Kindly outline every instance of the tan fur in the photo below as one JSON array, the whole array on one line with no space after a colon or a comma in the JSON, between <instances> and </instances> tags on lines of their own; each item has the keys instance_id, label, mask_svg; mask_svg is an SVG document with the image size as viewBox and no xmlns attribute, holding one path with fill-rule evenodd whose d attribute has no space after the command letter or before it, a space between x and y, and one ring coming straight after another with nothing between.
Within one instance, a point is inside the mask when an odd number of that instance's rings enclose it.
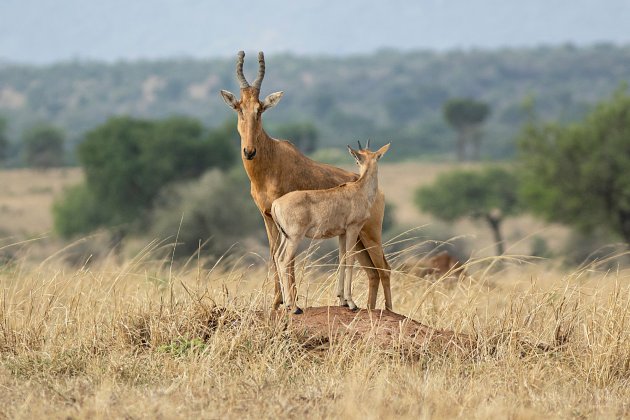
<instances>
[{"instance_id":1,"label":"tan fur","mask_svg":"<svg viewBox=\"0 0 630 420\"><path fill-rule=\"evenodd\" d=\"M377 160L390 148L388 144L375 153L365 149L357 152L349 148L350 152L356 159L361 171L360 179L330 189L293 191L275 200L272 205L271 214L281 234L281 242L274 256L275 263L279 271L284 301L290 309L296 309L295 280L289 273L288 266L293 262L301 240L306 237L316 239L339 237L339 252L340 270L337 294L341 305L356 309L356 305L352 299L351 288L355 248L359 233L370 216L370 211L378 192Z\"/></svg>"},{"instance_id":2,"label":"tan fur","mask_svg":"<svg viewBox=\"0 0 630 420\"><path fill-rule=\"evenodd\" d=\"M270 268L276 288L276 297L274 308L278 307L282 301L278 276L273 257L279 243L279 233L271 217L271 206L274 200L290 192L298 190L310 190L331 188L357 179L358 175L330 165L316 162L303 155L290 142L273 139L264 131L262 124L262 112L277 103L280 93L269 95L261 102L259 98L259 89L251 87L241 89L241 99L226 91L221 92L226 103L236 111L238 116L238 130L241 137L241 155L244 167L251 182L251 194L263 217L270 246ZM381 236L384 207L384 195L379 191L370 212L370 217L361 230L357 245L359 262L366 272L369 282L367 307L371 309L375 308L379 282L383 285L386 309L392 309L390 282L390 268L385 258L382 247ZM255 150L255 157L249 161L244 153L251 154ZM293 274L293 264L290 263L289 272Z\"/></svg>"}]
</instances>

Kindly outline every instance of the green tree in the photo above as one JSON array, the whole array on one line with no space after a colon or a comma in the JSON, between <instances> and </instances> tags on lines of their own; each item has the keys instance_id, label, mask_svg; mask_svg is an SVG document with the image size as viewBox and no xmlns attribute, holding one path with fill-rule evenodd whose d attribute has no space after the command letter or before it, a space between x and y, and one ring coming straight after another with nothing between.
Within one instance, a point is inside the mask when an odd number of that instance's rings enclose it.
<instances>
[{"instance_id":1,"label":"green tree","mask_svg":"<svg viewBox=\"0 0 630 420\"><path fill-rule=\"evenodd\" d=\"M46 169L58 166L62 166L64 162L64 146L65 136L62 130L51 125L42 123L34 126L24 132L22 138L22 144L24 152L24 159L27 166L39 169Z\"/></svg>"},{"instance_id":2,"label":"green tree","mask_svg":"<svg viewBox=\"0 0 630 420\"><path fill-rule=\"evenodd\" d=\"M78 158L85 172L86 189L69 190L61 201L56 204L55 225L60 234L67 236L88 231L101 226L115 227L121 235L126 232L130 223L137 221L151 208L154 200L162 188L170 182L197 177L210 167L226 168L232 165L236 157L232 142L234 134L228 131L227 126L206 134L198 120L178 117L155 121L143 120L126 117L116 117L87 133L84 141L78 146ZM65 220L74 211L83 211L85 217L72 221ZM92 203L99 203L95 208Z\"/></svg>"},{"instance_id":3,"label":"green tree","mask_svg":"<svg viewBox=\"0 0 630 420\"><path fill-rule=\"evenodd\" d=\"M305 154L309 154L315 151L317 147L317 143L319 135L316 127L312 123L306 122L301 123L291 123L279 126L274 130L279 138L289 140Z\"/></svg>"},{"instance_id":4,"label":"green tree","mask_svg":"<svg viewBox=\"0 0 630 420\"><path fill-rule=\"evenodd\" d=\"M625 87L617 90L609 100L601 102L582 121L568 125L553 123L542 124L532 120L523 128L518 140L523 177L522 191L523 197L534 211L549 220L576 226L584 232L590 232L602 227L622 238L625 242L630 244L630 98Z\"/></svg>"},{"instance_id":5,"label":"green tree","mask_svg":"<svg viewBox=\"0 0 630 420\"><path fill-rule=\"evenodd\" d=\"M505 218L519 213L522 209L517 195L518 183L516 175L510 171L499 167L489 167L482 170L454 171L440 175L433 185L422 187L417 190L415 196L415 202L419 209L429 213L442 220L450 222L465 217L485 220L493 233L496 245L497 254L502 255L505 251L503 237L501 231L501 224Z\"/></svg>"},{"instance_id":6,"label":"green tree","mask_svg":"<svg viewBox=\"0 0 630 420\"><path fill-rule=\"evenodd\" d=\"M443 113L446 120L458 134L457 145L457 156L459 161L466 160L466 150L467 144L471 143L473 150L472 158L476 160L479 158L481 141L482 137L480 127L488 116L490 112L489 106L485 103L468 98L456 98L448 101L444 104Z\"/></svg>"},{"instance_id":7,"label":"green tree","mask_svg":"<svg viewBox=\"0 0 630 420\"><path fill-rule=\"evenodd\" d=\"M6 119L0 117L0 163L2 163L8 158L9 150L9 142L8 137L6 132L7 126Z\"/></svg>"}]
</instances>

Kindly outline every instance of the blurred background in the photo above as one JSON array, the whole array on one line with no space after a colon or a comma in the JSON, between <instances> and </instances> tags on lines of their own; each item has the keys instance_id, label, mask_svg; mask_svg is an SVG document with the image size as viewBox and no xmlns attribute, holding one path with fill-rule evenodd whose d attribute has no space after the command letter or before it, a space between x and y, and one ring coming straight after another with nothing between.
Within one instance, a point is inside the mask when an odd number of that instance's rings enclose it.
<instances>
[{"instance_id":1,"label":"blurred background","mask_svg":"<svg viewBox=\"0 0 630 420\"><path fill-rule=\"evenodd\" d=\"M234 73L236 52L246 50L245 73L251 79L256 72L256 51L265 51L267 70L261 93L286 92L279 106L265 114L264 127L272 137L289 139L314 159L353 169L343 145L370 137L375 145L391 141L393 146L381 166L380 184L388 202L385 225L389 253L415 244L416 257L444 248L461 259L506 253L547 258L554 264L575 265L621 251L630 240L630 100L626 83L630 78L630 3L620 0L533 1L346 1L336 4L319 0L248 2L138 0L101 2L33 0L4 0L0 5L0 264L6 264L27 253L36 260L73 242L65 251L69 264L84 264L112 251L130 256L149 241L179 242L175 256L186 258L198 252L211 261L228 252L267 254L263 223L249 196L249 185L240 161L236 116L220 99L219 89L239 92Z\"/></svg>"}]
</instances>

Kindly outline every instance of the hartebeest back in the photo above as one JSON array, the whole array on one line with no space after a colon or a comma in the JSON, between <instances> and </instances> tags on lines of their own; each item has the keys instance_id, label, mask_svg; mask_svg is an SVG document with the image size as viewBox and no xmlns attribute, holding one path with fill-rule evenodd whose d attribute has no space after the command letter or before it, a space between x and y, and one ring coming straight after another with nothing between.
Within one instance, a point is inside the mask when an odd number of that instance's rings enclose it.
<instances>
[{"instance_id":1,"label":"hartebeest back","mask_svg":"<svg viewBox=\"0 0 630 420\"><path fill-rule=\"evenodd\" d=\"M279 271L284 301L288 308L297 313L302 313L296 303L295 279L288 273L288 267L295 257L300 243L304 237L316 239L339 237L339 258L340 264L337 294L340 304L353 310L358 307L353 300L351 289L355 247L359 233L370 216L371 209L378 192L378 167L377 162L389 148L389 143L374 153L367 148L355 150L348 146L349 152L355 159L360 168L360 176L356 181L343 184L333 188L322 190L293 191L275 200L271 208L271 215L280 232L281 242L274 256Z\"/></svg>"},{"instance_id":2,"label":"hartebeest back","mask_svg":"<svg viewBox=\"0 0 630 420\"><path fill-rule=\"evenodd\" d=\"M292 191L324 189L331 188L357 179L358 175L332 166L316 162L303 155L291 142L273 139L264 131L262 124L262 113L276 105L282 97L282 92L271 93L261 102L259 98L261 85L265 72L265 64L263 52L259 53L259 73L253 85L249 85L243 73L244 52L239 52L237 62L236 73L240 86L240 99L230 92L222 90L221 94L225 102L236 111L238 118L238 129L241 139L242 159L244 167L251 182L251 194L263 217L270 246L270 267L276 288L276 298L274 304L276 308L282 303L281 291L273 258L279 243L279 233L271 217L271 205L274 200ZM392 309L390 285L390 270L382 250L381 235L384 206L384 195L379 190L372 206L369 219L365 224L359 235L357 258L367 274L369 281L367 308L375 308L379 281L383 284L386 308ZM293 264L289 265L289 273L293 274Z\"/></svg>"}]
</instances>

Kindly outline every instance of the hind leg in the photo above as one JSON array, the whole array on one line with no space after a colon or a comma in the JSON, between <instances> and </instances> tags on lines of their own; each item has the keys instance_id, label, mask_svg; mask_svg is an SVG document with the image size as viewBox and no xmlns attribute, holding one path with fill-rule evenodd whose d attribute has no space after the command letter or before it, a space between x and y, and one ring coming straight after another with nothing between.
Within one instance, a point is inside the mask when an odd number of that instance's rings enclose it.
<instances>
[{"instance_id":1,"label":"hind leg","mask_svg":"<svg viewBox=\"0 0 630 420\"><path fill-rule=\"evenodd\" d=\"M376 300L380 279L379 273L375 268L368 252L365 248L360 240L356 244L356 248L357 252L356 257L361 267L366 273L368 280L368 292L367 309L376 309Z\"/></svg>"},{"instance_id":2,"label":"hind leg","mask_svg":"<svg viewBox=\"0 0 630 420\"><path fill-rule=\"evenodd\" d=\"M344 287L344 298L348 307L352 310L356 310L357 306L353 300L352 295L352 285L353 269L358 233L358 228L348 228L346 234L346 248L348 251L346 257L346 265L345 269L346 273L346 277Z\"/></svg>"},{"instance_id":3,"label":"hind leg","mask_svg":"<svg viewBox=\"0 0 630 420\"><path fill-rule=\"evenodd\" d=\"M392 310L392 301L390 281L390 267L385 257L382 245L382 224L384 209L384 196L380 191L371 210L370 218L363 226L359 235L359 241L362 247L365 251L360 253L358 256L359 261L366 271L369 279L368 302L368 308L375 309L376 305L379 281L383 286L386 309Z\"/></svg>"},{"instance_id":4,"label":"hind leg","mask_svg":"<svg viewBox=\"0 0 630 420\"><path fill-rule=\"evenodd\" d=\"M375 241L368 237L364 237L361 231L361 237L359 242L365 249L364 259L371 263L372 267L368 267L369 273L371 270L373 278L378 278L383 286L383 290L385 302L385 308L392 311L392 299L390 281L390 267L384 255L380 242ZM369 303L375 308L378 289L378 282L376 282L375 292L369 295ZM372 281L369 286L373 286ZM367 258L365 258L365 254L367 254Z\"/></svg>"},{"instance_id":5,"label":"hind leg","mask_svg":"<svg viewBox=\"0 0 630 420\"><path fill-rule=\"evenodd\" d=\"M339 276L337 286L337 296L339 300L339 306L349 306L344 298L344 286L346 266L347 265L346 256L347 256L346 249L346 234L339 235Z\"/></svg>"}]
</instances>

